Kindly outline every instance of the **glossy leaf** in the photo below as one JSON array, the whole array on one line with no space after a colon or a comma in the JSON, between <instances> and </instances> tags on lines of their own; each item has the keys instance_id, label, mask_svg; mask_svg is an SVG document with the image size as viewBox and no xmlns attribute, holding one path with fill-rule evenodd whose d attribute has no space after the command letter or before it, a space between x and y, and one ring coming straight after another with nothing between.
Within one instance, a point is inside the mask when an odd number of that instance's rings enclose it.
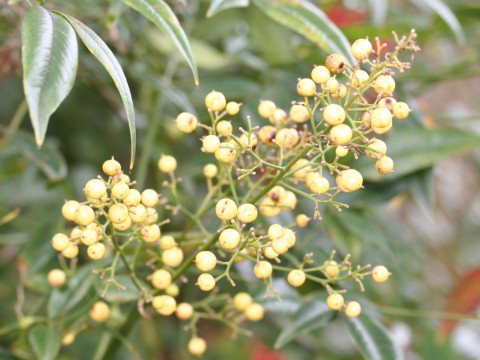
<instances>
[{"instance_id":1,"label":"glossy leaf","mask_svg":"<svg viewBox=\"0 0 480 360\"><path fill-rule=\"evenodd\" d=\"M22 57L24 90L35 135L37 145L41 146L44 140L50 117L69 93L75 80L78 58L78 47L75 33L69 24L61 17L46 10L38 5L29 9L22 23Z\"/></svg>"},{"instance_id":2,"label":"glossy leaf","mask_svg":"<svg viewBox=\"0 0 480 360\"><path fill-rule=\"evenodd\" d=\"M131 144L131 153L130 170L133 166L135 157L136 143L136 136L135 113L132 97L127 81L121 66L112 52L105 43L94 31L78 20L66 14L54 12L64 17L72 26L75 30L77 34L89 50L105 68L112 78L118 90L123 102L126 112L130 130Z\"/></svg>"},{"instance_id":3,"label":"glossy leaf","mask_svg":"<svg viewBox=\"0 0 480 360\"><path fill-rule=\"evenodd\" d=\"M33 349L35 354L39 360L51 360L56 359L56 357L60 348L60 334L56 328L52 327L48 327L44 325L37 325L30 329L28 335L29 341Z\"/></svg>"},{"instance_id":4,"label":"glossy leaf","mask_svg":"<svg viewBox=\"0 0 480 360\"><path fill-rule=\"evenodd\" d=\"M270 17L281 24L297 32L315 43L327 53L339 53L346 57L351 64L355 61L350 52L350 45L347 39L334 23L330 21L324 12L314 5L304 0L293 1L283 0L276 1L266 0L253 0L254 4Z\"/></svg>"},{"instance_id":5,"label":"glossy leaf","mask_svg":"<svg viewBox=\"0 0 480 360\"><path fill-rule=\"evenodd\" d=\"M198 87L198 74L195 61L188 39L179 22L176 16L169 6L162 0L123 0L126 4L142 14L156 25L174 42L178 49L186 59L193 73L195 83Z\"/></svg>"},{"instance_id":6,"label":"glossy leaf","mask_svg":"<svg viewBox=\"0 0 480 360\"><path fill-rule=\"evenodd\" d=\"M206 17L211 17L226 9L238 7L247 7L249 4L249 0L212 0L209 7Z\"/></svg>"},{"instance_id":7,"label":"glossy leaf","mask_svg":"<svg viewBox=\"0 0 480 360\"><path fill-rule=\"evenodd\" d=\"M387 329L377 321L365 315L361 315L355 318L344 317L349 332L355 344L365 359L374 360L404 360L404 355L400 346Z\"/></svg>"}]
</instances>

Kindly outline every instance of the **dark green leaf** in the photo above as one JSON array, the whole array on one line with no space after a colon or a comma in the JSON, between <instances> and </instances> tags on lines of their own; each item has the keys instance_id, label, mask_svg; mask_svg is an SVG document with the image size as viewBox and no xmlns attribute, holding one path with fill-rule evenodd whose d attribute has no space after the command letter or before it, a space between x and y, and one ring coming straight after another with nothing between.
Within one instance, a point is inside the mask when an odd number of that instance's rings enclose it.
<instances>
[{"instance_id":1,"label":"dark green leaf","mask_svg":"<svg viewBox=\"0 0 480 360\"><path fill-rule=\"evenodd\" d=\"M24 90L35 135L37 145L41 146L44 140L50 116L55 111L71 90L75 79L78 59L78 48L75 34L69 23L57 15L51 13L39 6L34 6L29 9L22 23L22 57Z\"/></svg>"},{"instance_id":2,"label":"dark green leaf","mask_svg":"<svg viewBox=\"0 0 480 360\"><path fill-rule=\"evenodd\" d=\"M130 170L133 166L135 156L136 142L135 110L134 109L133 102L127 80L121 67L113 53L99 36L94 31L78 20L66 14L54 12L64 17L73 27L82 41L89 50L105 68L112 78L121 96L126 112L130 129L131 145L131 153Z\"/></svg>"},{"instance_id":3,"label":"dark green leaf","mask_svg":"<svg viewBox=\"0 0 480 360\"><path fill-rule=\"evenodd\" d=\"M43 360L51 360L55 359L57 355L60 348L60 334L56 328L52 327L48 327L44 325L37 325L30 329L28 335L29 341L38 359Z\"/></svg>"},{"instance_id":4,"label":"dark green leaf","mask_svg":"<svg viewBox=\"0 0 480 360\"><path fill-rule=\"evenodd\" d=\"M433 168L427 168L416 173L409 176L405 179L407 184L408 189L417 205L421 208L427 213L431 212L433 210L435 193L434 195L434 183Z\"/></svg>"},{"instance_id":5,"label":"dark green leaf","mask_svg":"<svg viewBox=\"0 0 480 360\"><path fill-rule=\"evenodd\" d=\"M325 13L313 4L303 0L294 1L282 0L277 1L263 0L253 0L253 3L274 20L302 35L316 44L325 51L329 53L338 53L344 56L353 64L354 60L350 52L350 45L347 39L334 23L329 20Z\"/></svg>"},{"instance_id":6,"label":"dark green leaf","mask_svg":"<svg viewBox=\"0 0 480 360\"><path fill-rule=\"evenodd\" d=\"M207 17L211 17L222 11L230 8L241 7L247 7L249 4L249 0L212 0L210 4L209 8L207 12Z\"/></svg>"},{"instance_id":7,"label":"dark green leaf","mask_svg":"<svg viewBox=\"0 0 480 360\"><path fill-rule=\"evenodd\" d=\"M186 59L193 73L195 83L198 87L198 75L195 61L188 39L179 22L176 16L169 6L162 0L123 0L126 4L142 14L156 25L174 42L178 49Z\"/></svg>"},{"instance_id":8,"label":"dark green leaf","mask_svg":"<svg viewBox=\"0 0 480 360\"><path fill-rule=\"evenodd\" d=\"M371 360L400 360L404 359L404 355L398 342L395 340L387 329L377 321L365 315L361 315L355 318L344 317L347 325L348 331L357 347L365 358Z\"/></svg>"}]
</instances>

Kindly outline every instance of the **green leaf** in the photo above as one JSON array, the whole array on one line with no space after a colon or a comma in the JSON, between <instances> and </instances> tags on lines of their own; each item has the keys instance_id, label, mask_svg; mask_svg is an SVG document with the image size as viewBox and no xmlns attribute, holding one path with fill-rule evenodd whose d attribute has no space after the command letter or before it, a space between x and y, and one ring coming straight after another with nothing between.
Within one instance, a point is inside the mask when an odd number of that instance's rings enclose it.
<instances>
[{"instance_id":1,"label":"green leaf","mask_svg":"<svg viewBox=\"0 0 480 360\"><path fill-rule=\"evenodd\" d=\"M37 144L40 148L44 140L50 117L69 93L75 80L78 58L78 47L74 31L68 23L58 15L51 13L39 6L34 6L29 9L22 23L22 57L24 90L34 131Z\"/></svg>"},{"instance_id":2,"label":"green leaf","mask_svg":"<svg viewBox=\"0 0 480 360\"><path fill-rule=\"evenodd\" d=\"M105 43L94 31L78 20L66 14L55 11L55 13L66 19L72 26L84 44L89 50L105 68L113 80L118 90L123 102L126 112L130 131L131 145L131 154L130 169L132 169L134 163L136 146L136 137L135 114L132 97L130 91L127 81L121 66L112 52Z\"/></svg>"},{"instance_id":3,"label":"green leaf","mask_svg":"<svg viewBox=\"0 0 480 360\"><path fill-rule=\"evenodd\" d=\"M365 315L361 315L355 318L344 317L349 332L355 344L365 359L372 360L404 360L404 355L400 346L387 329L377 321Z\"/></svg>"},{"instance_id":4,"label":"green leaf","mask_svg":"<svg viewBox=\"0 0 480 360\"><path fill-rule=\"evenodd\" d=\"M293 323L283 329L276 340L274 347L278 349L284 346L300 334L320 328L326 325L333 317L335 313L329 309L325 302L315 298L308 303L302 306L293 317Z\"/></svg>"},{"instance_id":5,"label":"green leaf","mask_svg":"<svg viewBox=\"0 0 480 360\"><path fill-rule=\"evenodd\" d=\"M241 7L247 7L249 4L249 0L212 0L206 15L207 17L211 17L215 15L224 10L232 8Z\"/></svg>"},{"instance_id":6,"label":"green leaf","mask_svg":"<svg viewBox=\"0 0 480 360\"><path fill-rule=\"evenodd\" d=\"M38 359L43 360L51 360L55 359L57 355L60 348L60 334L56 328L52 327L48 327L44 325L37 325L30 329L28 335L29 341Z\"/></svg>"},{"instance_id":7,"label":"green leaf","mask_svg":"<svg viewBox=\"0 0 480 360\"><path fill-rule=\"evenodd\" d=\"M387 175L381 175L376 172L375 167L375 160L365 157L353 163L352 167L360 171L366 180L377 181L383 179L394 179L416 171L430 167L440 160L448 157L454 155L462 154L480 146L480 137L474 133L456 129L407 129L395 132L394 136L386 140L388 148L387 155L393 159L394 163L394 172Z\"/></svg>"},{"instance_id":8,"label":"green leaf","mask_svg":"<svg viewBox=\"0 0 480 360\"><path fill-rule=\"evenodd\" d=\"M175 44L187 61L193 73L195 84L198 87L198 74L195 61L188 39L179 22L176 16L169 6L162 0L123 0L126 4L146 17L161 29Z\"/></svg>"},{"instance_id":9,"label":"green leaf","mask_svg":"<svg viewBox=\"0 0 480 360\"><path fill-rule=\"evenodd\" d=\"M114 285L109 287L105 295L105 299L109 302L122 303L131 302L139 299L140 293L135 284L129 275L122 274L115 276L115 280L120 284L126 288L118 290ZM104 289L106 284L103 282L97 284L97 290L100 295Z\"/></svg>"},{"instance_id":10,"label":"green leaf","mask_svg":"<svg viewBox=\"0 0 480 360\"><path fill-rule=\"evenodd\" d=\"M304 0L298 0L294 1L286 0L279 0L275 1L269 0L253 0L254 4L270 17L276 21L302 35L316 44L321 48L328 53L337 53L343 55L353 65L354 59L350 52L350 45L347 39L334 23L330 21L324 12L314 5Z\"/></svg>"}]
</instances>

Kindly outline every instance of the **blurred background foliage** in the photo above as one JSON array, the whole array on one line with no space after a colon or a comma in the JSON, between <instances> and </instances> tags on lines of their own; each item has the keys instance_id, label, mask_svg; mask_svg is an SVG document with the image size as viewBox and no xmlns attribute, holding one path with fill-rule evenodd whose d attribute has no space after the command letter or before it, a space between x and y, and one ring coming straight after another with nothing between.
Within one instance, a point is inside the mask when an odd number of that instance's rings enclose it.
<instances>
[{"instance_id":1,"label":"blurred background foliage","mask_svg":"<svg viewBox=\"0 0 480 360\"><path fill-rule=\"evenodd\" d=\"M389 43L392 29L402 36L415 27L422 50L416 57L413 68L397 77L397 96L415 109L407 121L398 122L388 136L389 152L396 164L396 172L380 179L375 176L373 161L352 161L352 166L362 171L367 181L363 191L342 198L352 206L341 213L323 208L323 219L296 236L299 240L298 255L310 250L321 260L334 249L343 256L350 252L354 263L385 264L393 274L389 282L379 287L368 281L365 294L355 291L367 314L379 318L399 340L409 359L477 359L480 352L480 325L477 321L480 301L480 182L480 101L480 3L475 0L343 0L312 0L351 41L367 36ZM214 1L169 1L190 41L199 72L199 85L196 89L190 69L171 41L146 19L116 0L72 2L49 0L46 8L59 10L80 19L104 39L119 59L130 84L137 116L137 159L131 176L140 184L162 189L156 163L161 153L176 155L185 196L195 209L204 189L201 170L209 158L200 152L197 136L180 134L172 121L181 110L196 113L200 119L208 118L202 98L213 89L224 92L228 100L243 102L242 117L251 116L255 125L265 122L255 112L260 99L270 99L286 110L296 95L296 78L308 77L314 64L323 64L328 53L288 25L277 23L257 6L261 1L213 14L207 12ZM66 226L59 215L63 199L80 198L85 181L96 176L104 160L114 155L127 168L130 151L128 126L121 101L110 77L84 47L80 46L79 67L73 90L52 117L43 149L37 151L23 98L20 56L20 23L28 7L21 2L0 0L0 218L10 213L14 219L0 226L0 358L31 357L26 330L32 318L26 315L38 313L47 303L49 288L44 276L58 261L48 239ZM297 330L310 330L283 337L293 340L277 351L273 349L280 333L297 319L300 303L305 307L324 294L312 284L301 288L300 295L280 282L277 287L285 300L281 303L266 301L267 319L249 326L256 336L231 340L228 333L207 322L200 329L209 344L205 359L361 359L348 334L341 314L334 319L311 318L311 324ZM118 359L131 359L137 351L143 359L188 359L185 345L190 336L175 319L158 319L154 321L140 320L129 340L121 338L124 348L116 354ZM92 359L99 336L106 336L102 325L80 332L74 344L63 349L60 359ZM477 319L473 322L446 323L450 313L462 313ZM115 305L112 322L122 324L129 305ZM174 232L182 226L181 220L174 220L166 229ZM94 298L92 289L87 285L82 302ZM299 204L306 214L313 212L310 203ZM69 326L82 328L82 321ZM249 1L232 1L242 6ZM249 287L261 296L262 290Z\"/></svg>"}]
</instances>

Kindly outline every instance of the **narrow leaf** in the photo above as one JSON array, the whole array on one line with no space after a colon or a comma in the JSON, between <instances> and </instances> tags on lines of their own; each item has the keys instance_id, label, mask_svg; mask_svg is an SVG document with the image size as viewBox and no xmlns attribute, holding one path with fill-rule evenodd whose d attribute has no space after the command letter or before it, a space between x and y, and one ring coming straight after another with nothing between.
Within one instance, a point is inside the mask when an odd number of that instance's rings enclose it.
<instances>
[{"instance_id":1,"label":"narrow leaf","mask_svg":"<svg viewBox=\"0 0 480 360\"><path fill-rule=\"evenodd\" d=\"M328 19L325 13L313 4L303 0L290 1L288 0L252 0L254 4L272 19L302 35L316 44L321 48L328 53L337 53L345 56L350 63L354 63L354 59L350 52L350 45L347 39L334 23Z\"/></svg>"},{"instance_id":2,"label":"narrow leaf","mask_svg":"<svg viewBox=\"0 0 480 360\"><path fill-rule=\"evenodd\" d=\"M247 7L249 4L249 0L212 0L206 15L207 17L211 17L226 9L240 7Z\"/></svg>"},{"instance_id":3,"label":"narrow leaf","mask_svg":"<svg viewBox=\"0 0 480 360\"><path fill-rule=\"evenodd\" d=\"M38 359L43 360L55 360L60 348L60 334L57 329L51 327L47 327L43 325L38 325L32 328L31 328L28 334L29 341Z\"/></svg>"},{"instance_id":4,"label":"narrow leaf","mask_svg":"<svg viewBox=\"0 0 480 360\"><path fill-rule=\"evenodd\" d=\"M131 145L131 154L130 169L132 169L135 160L136 140L136 135L135 114L133 102L130 90L125 76L121 66L112 52L105 43L94 31L78 20L66 14L59 12L54 12L65 18L73 27L82 41L89 50L105 68L113 80L118 90L123 102L126 112L130 131Z\"/></svg>"},{"instance_id":5,"label":"narrow leaf","mask_svg":"<svg viewBox=\"0 0 480 360\"><path fill-rule=\"evenodd\" d=\"M195 84L198 87L198 74L195 61L188 39L179 22L176 16L169 6L162 0L123 0L126 4L146 17L161 29L174 43L187 61L193 73Z\"/></svg>"},{"instance_id":6,"label":"narrow leaf","mask_svg":"<svg viewBox=\"0 0 480 360\"><path fill-rule=\"evenodd\" d=\"M361 315L355 318L344 317L349 332L355 344L365 359L374 360L404 360L404 355L399 344L385 327L375 320L365 315Z\"/></svg>"},{"instance_id":7,"label":"narrow leaf","mask_svg":"<svg viewBox=\"0 0 480 360\"><path fill-rule=\"evenodd\" d=\"M75 79L78 59L78 47L75 34L69 23L59 16L51 13L39 6L34 6L29 9L22 23L22 57L24 90L35 135L37 145L41 146L44 140L50 116L55 111L71 90Z\"/></svg>"}]
</instances>

